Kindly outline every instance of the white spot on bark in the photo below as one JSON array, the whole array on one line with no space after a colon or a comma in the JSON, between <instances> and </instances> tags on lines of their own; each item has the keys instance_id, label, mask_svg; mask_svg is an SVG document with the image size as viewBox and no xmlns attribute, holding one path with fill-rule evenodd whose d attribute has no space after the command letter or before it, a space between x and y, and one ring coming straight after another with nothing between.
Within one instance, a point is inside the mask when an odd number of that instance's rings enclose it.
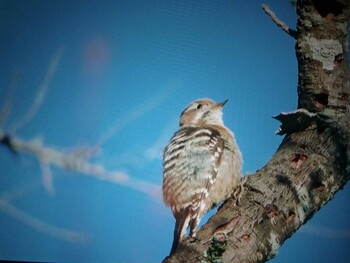
<instances>
[{"instance_id":1,"label":"white spot on bark","mask_svg":"<svg viewBox=\"0 0 350 263\"><path fill-rule=\"evenodd\" d=\"M298 191L298 196L300 200L300 204L297 206L297 210L300 221L300 222L304 222L305 218L305 212L308 211L309 208L311 203L310 201L310 197L307 188L304 186L302 186Z\"/></svg>"},{"instance_id":2,"label":"white spot on bark","mask_svg":"<svg viewBox=\"0 0 350 263\"><path fill-rule=\"evenodd\" d=\"M307 37L306 40L312 52L312 55L313 59L322 62L323 66L323 69L329 70L333 70L334 66L335 66L334 61L336 56L343 53L342 46L340 42L336 40L330 39L317 39L313 37Z\"/></svg>"}]
</instances>

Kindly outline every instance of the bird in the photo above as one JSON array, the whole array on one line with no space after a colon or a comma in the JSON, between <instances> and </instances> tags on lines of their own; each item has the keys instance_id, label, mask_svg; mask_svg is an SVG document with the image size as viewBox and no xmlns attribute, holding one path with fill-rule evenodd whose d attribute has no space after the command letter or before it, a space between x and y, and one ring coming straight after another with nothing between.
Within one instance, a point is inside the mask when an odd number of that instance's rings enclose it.
<instances>
[{"instance_id":1,"label":"bird","mask_svg":"<svg viewBox=\"0 0 350 263\"><path fill-rule=\"evenodd\" d=\"M174 235L170 255L174 253L184 238L188 228L190 228L189 236L195 238L196 234L196 230L201 219L206 212L232 195L239 184L241 176L242 162L242 156L235 139L234 135L231 130L224 125L222 109L228 100L218 103L208 98L203 98L190 103L182 112L180 116L179 128L174 134L165 148L163 152L163 180L162 185L163 199L165 204L170 207L176 222L175 223Z\"/></svg>"}]
</instances>

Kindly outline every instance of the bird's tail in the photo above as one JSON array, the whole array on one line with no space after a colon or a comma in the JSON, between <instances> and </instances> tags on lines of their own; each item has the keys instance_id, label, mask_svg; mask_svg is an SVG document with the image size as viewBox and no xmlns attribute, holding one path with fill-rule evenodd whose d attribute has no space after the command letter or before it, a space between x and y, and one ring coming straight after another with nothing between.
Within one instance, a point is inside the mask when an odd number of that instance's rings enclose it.
<instances>
[{"instance_id":1,"label":"bird's tail","mask_svg":"<svg viewBox=\"0 0 350 263\"><path fill-rule=\"evenodd\" d=\"M170 254L171 255L175 252L183 238L185 234L189 224L190 218L191 217L189 211L189 209L186 209L179 212L176 212L174 215L176 220L174 232L174 237Z\"/></svg>"}]
</instances>

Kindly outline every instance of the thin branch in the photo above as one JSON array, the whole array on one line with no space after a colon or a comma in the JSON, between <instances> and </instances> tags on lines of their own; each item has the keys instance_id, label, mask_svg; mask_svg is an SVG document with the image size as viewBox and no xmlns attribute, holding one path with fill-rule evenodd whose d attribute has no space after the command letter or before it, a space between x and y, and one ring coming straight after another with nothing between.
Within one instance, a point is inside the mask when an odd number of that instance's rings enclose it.
<instances>
[{"instance_id":1,"label":"thin branch","mask_svg":"<svg viewBox=\"0 0 350 263\"><path fill-rule=\"evenodd\" d=\"M158 106L168 97L171 95L173 90L169 89L169 85L167 87L162 89L158 94L153 94L151 98L141 104L139 104L134 108L127 114L126 114L124 118L118 119L113 126L101 135L97 143L97 147L101 147L104 144L110 139L118 132L125 127L145 114L156 108Z\"/></svg>"},{"instance_id":2,"label":"thin branch","mask_svg":"<svg viewBox=\"0 0 350 263\"><path fill-rule=\"evenodd\" d=\"M43 80L41 84L34 100L32 104L28 110L22 117L19 121L14 124L10 129L13 133L21 128L30 122L35 116L43 103L52 80L57 70L58 65L63 53L64 48L59 48L53 56L51 60L48 68Z\"/></svg>"},{"instance_id":3,"label":"thin branch","mask_svg":"<svg viewBox=\"0 0 350 263\"><path fill-rule=\"evenodd\" d=\"M57 227L44 222L41 220L32 216L29 214L17 208L5 200L0 199L0 210L15 219L42 233L46 234L57 239L78 243L84 243L88 242L90 238L85 234L77 232L64 228Z\"/></svg>"},{"instance_id":4,"label":"thin branch","mask_svg":"<svg viewBox=\"0 0 350 263\"><path fill-rule=\"evenodd\" d=\"M161 193L160 186L155 184L131 178L127 175L123 173L115 171L107 171L103 166L94 164L89 161L96 151L87 148L70 149L69 151L53 149L44 145L40 139L27 142L15 137L8 135L0 130L0 143L5 137L7 143L3 145L7 147L13 152L17 153L21 152L31 154L39 160L43 175L43 184L46 190L52 194L54 190L50 166L53 165L62 169L70 171L75 171L81 174L95 177L98 179L107 181L127 187L132 190L144 193L157 200L161 199ZM8 193L3 194L0 200L0 210L19 221L38 231L58 239L74 242L85 243L90 239L84 234L63 228L57 227L42 221L23 211L13 206L9 201L19 197L25 194L39 185L35 182L31 184L14 190Z\"/></svg>"},{"instance_id":5,"label":"thin branch","mask_svg":"<svg viewBox=\"0 0 350 263\"><path fill-rule=\"evenodd\" d=\"M287 25L276 16L265 3L264 5L263 3L262 7L266 14L269 15L273 22L278 26L284 31L288 34L295 39L297 38L297 31L294 30L289 28L288 25Z\"/></svg>"},{"instance_id":6,"label":"thin branch","mask_svg":"<svg viewBox=\"0 0 350 263\"><path fill-rule=\"evenodd\" d=\"M47 170L52 165L65 170L77 172L86 175L95 177L98 179L107 181L130 188L131 189L144 193L153 198L160 198L161 194L159 185L131 178L124 173L116 171L108 171L102 165L94 164L90 161L91 155L89 154L83 154L79 149L66 151L64 150L58 150L44 145L42 140L38 139L28 142L16 137L10 136L0 131L0 141L2 136L6 136L8 139L8 144L6 146L17 153L21 152L30 154L37 158L41 161L45 159L44 166L44 180L51 181L52 179L47 179Z\"/></svg>"},{"instance_id":7,"label":"thin branch","mask_svg":"<svg viewBox=\"0 0 350 263\"><path fill-rule=\"evenodd\" d=\"M12 202L17 199L23 198L27 195L34 191L36 189L42 187L42 181L37 178L35 178L21 185L18 185L12 188L8 189L1 193L1 199L4 201L8 202Z\"/></svg>"},{"instance_id":8,"label":"thin branch","mask_svg":"<svg viewBox=\"0 0 350 263\"><path fill-rule=\"evenodd\" d=\"M53 178L51 170L49 165L46 160L46 158L39 158L39 161L42 173L42 182L44 187L48 193L53 194L54 194Z\"/></svg>"}]
</instances>

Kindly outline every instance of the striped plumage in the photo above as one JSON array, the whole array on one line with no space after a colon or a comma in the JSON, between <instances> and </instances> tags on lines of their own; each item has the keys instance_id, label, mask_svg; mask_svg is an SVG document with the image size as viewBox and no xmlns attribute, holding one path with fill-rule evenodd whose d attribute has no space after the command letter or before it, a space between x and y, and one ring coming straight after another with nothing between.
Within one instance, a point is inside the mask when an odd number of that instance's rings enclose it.
<instances>
[{"instance_id":1,"label":"striped plumage","mask_svg":"<svg viewBox=\"0 0 350 263\"><path fill-rule=\"evenodd\" d=\"M163 197L166 204L170 206L176 221L174 233L174 239L171 251L172 254L176 249L183 238L188 227L190 227L190 236L195 236L196 230L200 220L205 213L216 204L226 199L231 195L238 184L241 176L241 170L242 160L241 155L232 133L229 129L224 126L222 119L222 107L227 102L217 103L209 99L201 99L192 103L181 113L180 120L180 128L173 136L164 151L163 162Z\"/></svg>"}]
</instances>

